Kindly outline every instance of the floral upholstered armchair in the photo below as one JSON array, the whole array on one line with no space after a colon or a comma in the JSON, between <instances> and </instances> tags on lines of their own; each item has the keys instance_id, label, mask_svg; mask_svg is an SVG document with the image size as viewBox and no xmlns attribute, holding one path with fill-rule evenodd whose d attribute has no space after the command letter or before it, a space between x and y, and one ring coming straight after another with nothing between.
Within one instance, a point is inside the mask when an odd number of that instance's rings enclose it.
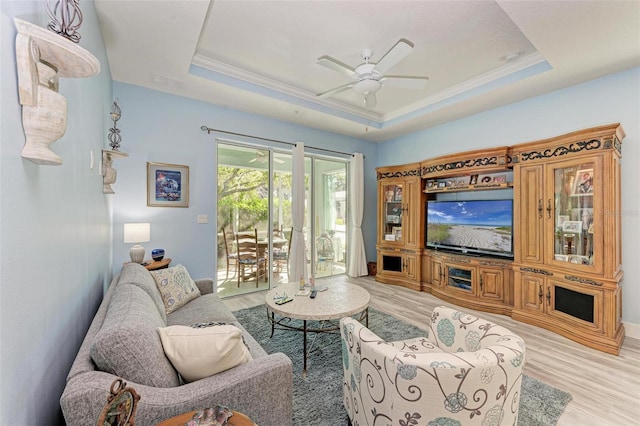
<instances>
[{"instance_id":1,"label":"floral upholstered armchair","mask_svg":"<svg viewBox=\"0 0 640 426\"><path fill-rule=\"evenodd\" d=\"M434 309L428 336L393 342L385 342L364 326L350 317L341 320L342 349L344 373L344 406L353 425L398 425L402 426L425 425L431 426L502 425L517 424L525 351L525 342L505 328L471 315L442 306Z\"/></svg>"}]
</instances>

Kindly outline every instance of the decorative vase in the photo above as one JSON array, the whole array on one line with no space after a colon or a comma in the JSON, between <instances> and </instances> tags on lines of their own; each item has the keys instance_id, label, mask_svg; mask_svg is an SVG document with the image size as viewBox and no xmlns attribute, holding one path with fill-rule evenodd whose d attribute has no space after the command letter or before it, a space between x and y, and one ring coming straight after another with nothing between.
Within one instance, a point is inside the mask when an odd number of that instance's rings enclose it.
<instances>
[{"instance_id":1,"label":"decorative vase","mask_svg":"<svg viewBox=\"0 0 640 426\"><path fill-rule=\"evenodd\" d=\"M151 253L153 261L160 261L164 258L165 250L163 249L153 249Z\"/></svg>"}]
</instances>

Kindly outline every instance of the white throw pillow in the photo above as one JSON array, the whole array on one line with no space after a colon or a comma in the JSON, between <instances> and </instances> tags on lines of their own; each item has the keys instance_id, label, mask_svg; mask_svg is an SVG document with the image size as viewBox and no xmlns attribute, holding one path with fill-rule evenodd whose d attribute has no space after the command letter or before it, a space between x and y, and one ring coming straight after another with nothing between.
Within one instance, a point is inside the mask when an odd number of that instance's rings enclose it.
<instances>
[{"instance_id":1,"label":"white throw pillow","mask_svg":"<svg viewBox=\"0 0 640 426\"><path fill-rule=\"evenodd\" d=\"M253 360L243 340L241 330L235 326L226 324L202 328L194 328L189 326L175 325L158 329L165 353L175 368L187 383L210 376Z\"/></svg>"},{"instance_id":2,"label":"white throw pillow","mask_svg":"<svg viewBox=\"0 0 640 426\"><path fill-rule=\"evenodd\" d=\"M179 264L174 267L154 271L150 271L163 300L166 314L170 314L187 303L200 295L199 289L189 275L186 269L183 265Z\"/></svg>"}]
</instances>

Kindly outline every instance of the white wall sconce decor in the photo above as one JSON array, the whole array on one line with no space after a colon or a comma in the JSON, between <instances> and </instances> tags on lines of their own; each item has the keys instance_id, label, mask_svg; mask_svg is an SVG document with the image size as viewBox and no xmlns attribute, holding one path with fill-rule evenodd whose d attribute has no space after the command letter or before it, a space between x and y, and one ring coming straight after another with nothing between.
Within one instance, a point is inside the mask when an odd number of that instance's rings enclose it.
<instances>
[{"instance_id":1,"label":"white wall sconce decor","mask_svg":"<svg viewBox=\"0 0 640 426\"><path fill-rule=\"evenodd\" d=\"M134 245L130 251L130 257L132 262L139 263L143 262L145 254L145 249L139 244L141 243L150 241L150 223L126 223L124 226L124 243L133 243Z\"/></svg>"},{"instance_id":2,"label":"white wall sconce decor","mask_svg":"<svg viewBox=\"0 0 640 426\"><path fill-rule=\"evenodd\" d=\"M110 146L113 151L118 151L119 149L121 140L120 129L117 128L117 122L121 117L121 110L117 102L118 101L114 101L111 108L110 116L113 123L113 127L109 129L109 133L108 137Z\"/></svg>"},{"instance_id":3,"label":"white wall sconce decor","mask_svg":"<svg viewBox=\"0 0 640 426\"><path fill-rule=\"evenodd\" d=\"M58 93L58 77L90 77L100 72L100 63L92 54L66 38L15 17L14 21L18 32L16 39L16 57L18 76L19 100L22 107L23 125L26 139L21 156L37 164L44 165L61 165L63 160L48 147L66 132L67 109L66 99Z\"/></svg>"},{"instance_id":4,"label":"white wall sconce decor","mask_svg":"<svg viewBox=\"0 0 640 426\"><path fill-rule=\"evenodd\" d=\"M103 193L108 194L113 194L114 192L111 186L116 182L117 172L113 167L113 159L118 158L124 158L128 157L128 154L120 152L119 149L121 140L120 129L117 128L117 122L121 117L121 110L116 99L113 103L111 108L110 117L113 122L113 127L110 128L108 138L111 150L102 150L103 172Z\"/></svg>"}]
</instances>

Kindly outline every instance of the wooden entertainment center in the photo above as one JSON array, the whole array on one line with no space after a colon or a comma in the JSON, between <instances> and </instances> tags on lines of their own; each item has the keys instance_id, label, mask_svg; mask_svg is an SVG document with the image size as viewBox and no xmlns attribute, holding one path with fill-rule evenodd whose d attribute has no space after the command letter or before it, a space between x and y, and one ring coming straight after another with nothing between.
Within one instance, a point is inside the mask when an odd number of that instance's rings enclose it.
<instances>
[{"instance_id":1,"label":"wooden entertainment center","mask_svg":"<svg viewBox=\"0 0 640 426\"><path fill-rule=\"evenodd\" d=\"M621 144L625 134L619 123L582 130L550 139L510 146L457 153L406 165L377 168L378 194L377 281L432 293L443 300L472 309L508 315L517 320L543 327L587 346L609 353L618 354L624 337L624 328L621 322L622 291L621 230ZM492 231L502 239L511 238L512 252L472 251L453 241L451 251L426 239L428 221L426 207L429 202L458 201L460 205L475 200L513 200L513 227L510 234L504 227ZM453 234L442 237L445 243L454 238Z\"/></svg>"}]
</instances>

